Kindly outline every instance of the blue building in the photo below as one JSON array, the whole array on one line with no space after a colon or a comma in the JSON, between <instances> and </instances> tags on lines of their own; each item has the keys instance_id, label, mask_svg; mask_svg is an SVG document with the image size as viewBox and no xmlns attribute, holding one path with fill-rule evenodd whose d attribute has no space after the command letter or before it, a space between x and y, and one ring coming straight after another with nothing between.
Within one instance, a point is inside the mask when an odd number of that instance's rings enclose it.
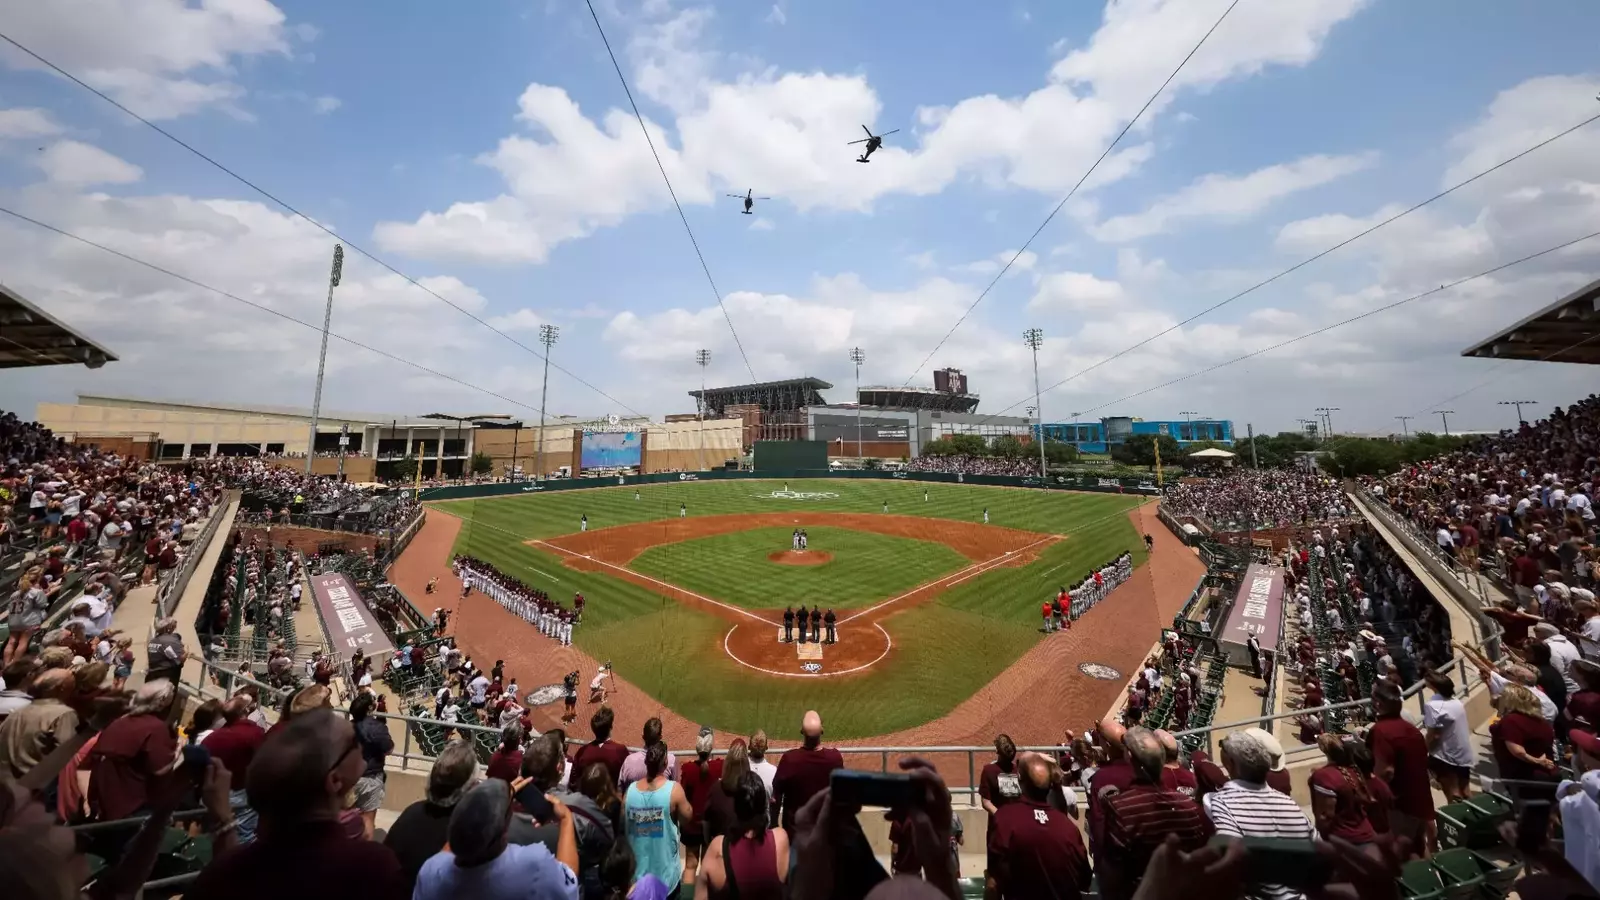
<instances>
[{"instance_id":1,"label":"blue building","mask_svg":"<svg viewBox=\"0 0 1600 900\"><path fill-rule=\"evenodd\" d=\"M1126 417L1107 417L1095 422L1048 424L1041 425L1046 440L1067 442L1075 445L1081 452L1096 453L1108 453L1111 447L1137 435L1170 435L1182 446L1207 441L1231 445L1235 439L1231 420L1200 419L1189 421L1148 421Z\"/></svg>"}]
</instances>

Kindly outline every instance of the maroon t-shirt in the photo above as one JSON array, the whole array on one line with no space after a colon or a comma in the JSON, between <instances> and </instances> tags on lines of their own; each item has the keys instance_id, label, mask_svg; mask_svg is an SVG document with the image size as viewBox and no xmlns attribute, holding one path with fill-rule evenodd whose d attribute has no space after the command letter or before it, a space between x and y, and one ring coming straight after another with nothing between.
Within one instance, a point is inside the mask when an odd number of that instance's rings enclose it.
<instances>
[{"instance_id":1,"label":"maroon t-shirt","mask_svg":"<svg viewBox=\"0 0 1600 900\"><path fill-rule=\"evenodd\" d=\"M1089 785L1088 808L1087 819L1091 844L1099 851L1106 801L1133 785L1134 772L1130 763L1125 760L1118 760L1097 769Z\"/></svg>"},{"instance_id":2,"label":"maroon t-shirt","mask_svg":"<svg viewBox=\"0 0 1600 900\"><path fill-rule=\"evenodd\" d=\"M999 866L1000 889L1005 897L1076 899L1090 884L1092 876L1086 848L1076 825L1069 817L1044 803L1025 798L999 809L993 817L994 829L990 851Z\"/></svg>"},{"instance_id":3,"label":"maroon t-shirt","mask_svg":"<svg viewBox=\"0 0 1600 900\"><path fill-rule=\"evenodd\" d=\"M622 766L630 751L623 745L608 739L602 742L591 742L581 747L573 757L573 775L580 780L583 773L594 763L600 763L606 766L613 784L619 780Z\"/></svg>"},{"instance_id":4,"label":"maroon t-shirt","mask_svg":"<svg viewBox=\"0 0 1600 900\"><path fill-rule=\"evenodd\" d=\"M520 749L513 749L508 751L502 746L493 753L486 768L486 778L503 780L509 783L516 781L520 775L520 770L524 752Z\"/></svg>"},{"instance_id":5,"label":"maroon t-shirt","mask_svg":"<svg viewBox=\"0 0 1600 900\"><path fill-rule=\"evenodd\" d=\"M1382 770L1387 762L1393 762L1393 773L1389 781L1395 797L1394 808L1415 818L1426 821L1432 818L1434 809L1429 783L1428 756L1426 740L1418 729L1401 717L1378 720L1369 731L1368 741L1377 768Z\"/></svg>"},{"instance_id":6,"label":"maroon t-shirt","mask_svg":"<svg viewBox=\"0 0 1600 900\"><path fill-rule=\"evenodd\" d=\"M709 800L712 785L721 779L724 761L720 758L708 760L704 765L697 760L685 762L679 766L679 781L692 808L694 817L693 822L698 822L703 819Z\"/></svg>"},{"instance_id":7,"label":"maroon t-shirt","mask_svg":"<svg viewBox=\"0 0 1600 900\"><path fill-rule=\"evenodd\" d=\"M304 823L291 828L275 829L264 821L257 840L217 857L184 892L185 900L274 900L303 896L337 897L341 900L407 900L411 894L396 854L382 842L350 839L335 820Z\"/></svg>"},{"instance_id":8,"label":"maroon t-shirt","mask_svg":"<svg viewBox=\"0 0 1600 900\"><path fill-rule=\"evenodd\" d=\"M1600 691L1580 691L1568 696L1565 712L1571 724L1583 730L1594 731L1600 728Z\"/></svg>"},{"instance_id":9,"label":"maroon t-shirt","mask_svg":"<svg viewBox=\"0 0 1600 900\"><path fill-rule=\"evenodd\" d=\"M1377 834L1381 835L1390 833L1389 812L1394 806L1395 798L1388 784L1374 775L1367 776L1367 784L1373 800L1366 809L1368 819Z\"/></svg>"},{"instance_id":10,"label":"maroon t-shirt","mask_svg":"<svg viewBox=\"0 0 1600 900\"><path fill-rule=\"evenodd\" d=\"M1163 789L1178 792L1192 799L1198 794L1198 781L1194 773L1185 769L1168 766L1163 769L1161 780Z\"/></svg>"},{"instance_id":11,"label":"maroon t-shirt","mask_svg":"<svg viewBox=\"0 0 1600 900\"><path fill-rule=\"evenodd\" d=\"M148 804L148 787L155 776L173 763L177 750L177 739L163 718L149 714L119 718L102 731L91 754L92 772L90 783L91 802L102 820L126 819Z\"/></svg>"},{"instance_id":12,"label":"maroon t-shirt","mask_svg":"<svg viewBox=\"0 0 1600 900\"><path fill-rule=\"evenodd\" d=\"M774 800L781 804L781 826L792 833L795 826L795 817L799 809L814 796L828 787L831 774L835 769L844 768L844 760L837 749L822 747L808 749L803 746L783 753L778 763L773 784Z\"/></svg>"},{"instance_id":13,"label":"maroon t-shirt","mask_svg":"<svg viewBox=\"0 0 1600 900\"><path fill-rule=\"evenodd\" d=\"M234 790L244 790L246 773L255 753L266 739L266 732L249 719L242 719L214 730L200 744L229 771L231 778L230 787Z\"/></svg>"},{"instance_id":14,"label":"maroon t-shirt","mask_svg":"<svg viewBox=\"0 0 1600 900\"><path fill-rule=\"evenodd\" d=\"M1361 778L1360 774L1352 770L1349 776L1335 766L1329 765L1313 771L1308 781L1314 798L1331 797L1336 802L1332 820L1317 822L1319 832L1323 838L1337 837L1358 844L1375 840L1375 833L1367 815L1367 807L1351 778Z\"/></svg>"},{"instance_id":15,"label":"maroon t-shirt","mask_svg":"<svg viewBox=\"0 0 1600 900\"><path fill-rule=\"evenodd\" d=\"M1507 743L1521 745L1530 756L1551 758L1555 734L1551 725L1541 718L1535 718L1522 713L1511 713L1501 718L1490 731L1496 747L1496 758L1500 764L1502 776L1509 779L1536 779L1550 776L1546 770L1538 766L1513 757L1502 749Z\"/></svg>"},{"instance_id":16,"label":"maroon t-shirt","mask_svg":"<svg viewBox=\"0 0 1600 900\"><path fill-rule=\"evenodd\" d=\"M998 810L1021 798L1020 781L1014 761L1002 766L998 761L987 764L981 771L979 779L979 797L994 805ZM987 834L991 839L995 831L995 823L996 813L989 816Z\"/></svg>"}]
</instances>

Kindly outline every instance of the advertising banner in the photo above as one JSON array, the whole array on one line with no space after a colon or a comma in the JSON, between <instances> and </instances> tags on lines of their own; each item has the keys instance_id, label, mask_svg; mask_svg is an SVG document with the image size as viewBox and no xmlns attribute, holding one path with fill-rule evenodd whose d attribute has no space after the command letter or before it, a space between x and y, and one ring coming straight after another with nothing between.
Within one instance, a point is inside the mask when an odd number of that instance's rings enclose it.
<instances>
[{"instance_id":1,"label":"advertising banner","mask_svg":"<svg viewBox=\"0 0 1600 900\"><path fill-rule=\"evenodd\" d=\"M378 657L381 661L395 651L392 643L379 626L377 620L358 591L343 574L333 573L311 577L311 582L314 598L325 628L336 652L342 653L346 658L358 648L369 657Z\"/></svg>"},{"instance_id":2,"label":"advertising banner","mask_svg":"<svg viewBox=\"0 0 1600 900\"><path fill-rule=\"evenodd\" d=\"M1276 651L1283 613L1284 589L1284 573L1281 567L1252 563L1247 569L1222 631L1217 637L1229 654L1230 660L1240 664L1248 664L1249 660L1246 642L1251 635L1255 635L1262 651Z\"/></svg>"}]
</instances>

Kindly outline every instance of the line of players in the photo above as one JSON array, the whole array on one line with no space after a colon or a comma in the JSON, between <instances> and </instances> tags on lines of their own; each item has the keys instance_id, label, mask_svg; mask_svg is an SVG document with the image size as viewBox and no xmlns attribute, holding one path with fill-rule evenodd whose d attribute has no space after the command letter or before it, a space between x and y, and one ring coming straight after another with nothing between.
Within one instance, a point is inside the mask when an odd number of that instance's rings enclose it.
<instances>
[{"instance_id":1,"label":"line of players","mask_svg":"<svg viewBox=\"0 0 1600 900\"><path fill-rule=\"evenodd\" d=\"M782 643L793 643L793 628L797 623L799 628L799 644L807 643L809 634L810 642L832 644L837 642L836 631L837 618L831 608L824 612L819 604L808 611L803 605L797 613L792 607L786 607L783 616L784 635Z\"/></svg>"},{"instance_id":2,"label":"line of players","mask_svg":"<svg viewBox=\"0 0 1600 900\"><path fill-rule=\"evenodd\" d=\"M1094 569L1069 590L1066 586L1062 586L1055 597L1042 603L1043 632L1048 633L1071 629L1071 624L1106 597L1118 586L1132 576L1132 552L1126 551L1121 555Z\"/></svg>"},{"instance_id":3,"label":"line of players","mask_svg":"<svg viewBox=\"0 0 1600 900\"><path fill-rule=\"evenodd\" d=\"M516 578L506 575L487 562L458 554L452 561L452 569L463 582L463 598L467 597L475 587L514 614L537 627L541 634L559 641L564 646L571 646L573 627L581 622L585 599L581 593L575 593L571 608L564 607L543 591L528 586Z\"/></svg>"}]
</instances>

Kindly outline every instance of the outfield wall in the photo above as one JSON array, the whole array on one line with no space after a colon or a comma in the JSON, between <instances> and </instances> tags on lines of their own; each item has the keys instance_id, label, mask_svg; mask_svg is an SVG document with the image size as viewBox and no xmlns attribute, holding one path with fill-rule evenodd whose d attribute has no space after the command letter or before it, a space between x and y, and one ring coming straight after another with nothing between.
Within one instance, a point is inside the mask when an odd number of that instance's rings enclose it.
<instances>
[{"instance_id":1,"label":"outfield wall","mask_svg":"<svg viewBox=\"0 0 1600 900\"><path fill-rule=\"evenodd\" d=\"M737 470L717 470L693 473L666 473L598 478L555 479L537 483L515 482L429 488L422 490L419 499L424 502L470 499L541 492L677 482L744 479L776 480L829 479L870 479L978 485L1154 495L1160 490L1151 480L1084 476L1053 476L1049 478L952 474L948 473L869 470L834 470L818 469L756 472Z\"/></svg>"}]
</instances>

